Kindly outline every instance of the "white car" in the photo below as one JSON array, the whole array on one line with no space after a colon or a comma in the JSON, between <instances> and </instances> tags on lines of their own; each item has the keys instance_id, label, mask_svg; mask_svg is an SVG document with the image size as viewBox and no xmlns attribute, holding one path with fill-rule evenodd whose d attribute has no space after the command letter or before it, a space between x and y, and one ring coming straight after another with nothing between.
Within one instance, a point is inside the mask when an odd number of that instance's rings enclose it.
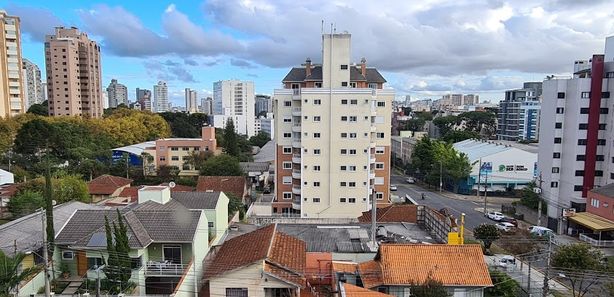
<instances>
[{"instance_id":1,"label":"white car","mask_svg":"<svg viewBox=\"0 0 614 297\"><path fill-rule=\"evenodd\" d=\"M554 235L554 231L548 228L539 226L530 226L528 229L529 231L532 235L541 236L547 237L548 236Z\"/></svg>"},{"instance_id":2,"label":"white car","mask_svg":"<svg viewBox=\"0 0 614 297\"><path fill-rule=\"evenodd\" d=\"M504 222L499 223L495 224L496 228L503 232L508 232L512 231L515 227L512 223Z\"/></svg>"},{"instance_id":3,"label":"white car","mask_svg":"<svg viewBox=\"0 0 614 297\"><path fill-rule=\"evenodd\" d=\"M488 212L487 215L488 218L495 221L499 221L503 219L505 217L502 213L498 212Z\"/></svg>"},{"instance_id":4,"label":"white car","mask_svg":"<svg viewBox=\"0 0 614 297\"><path fill-rule=\"evenodd\" d=\"M415 182L414 178L409 177L409 178L406 179L406 182L409 184L414 184Z\"/></svg>"},{"instance_id":5,"label":"white car","mask_svg":"<svg viewBox=\"0 0 614 297\"><path fill-rule=\"evenodd\" d=\"M393 191L397 191L397 186L395 185L390 185L390 190Z\"/></svg>"}]
</instances>

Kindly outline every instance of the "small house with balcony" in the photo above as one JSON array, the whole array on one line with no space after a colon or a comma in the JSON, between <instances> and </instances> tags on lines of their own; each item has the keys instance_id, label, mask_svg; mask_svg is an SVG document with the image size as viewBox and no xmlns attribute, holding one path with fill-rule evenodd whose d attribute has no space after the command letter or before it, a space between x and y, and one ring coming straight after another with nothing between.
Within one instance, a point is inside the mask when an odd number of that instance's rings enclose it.
<instances>
[{"instance_id":1,"label":"small house with balcony","mask_svg":"<svg viewBox=\"0 0 614 297\"><path fill-rule=\"evenodd\" d=\"M588 243L596 247L614 247L614 182L607 185L593 189L587 193L586 204L586 212L569 213L569 230L573 233L579 233L579 239Z\"/></svg>"},{"instance_id":2,"label":"small house with balcony","mask_svg":"<svg viewBox=\"0 0 614 297\"><path fill-rule=\"evenodd\" d=\"M136 284L137 293L141 295L156 294L182 296L193 295L194 290L199 287L198 276L202 275L202 263L209 249L209 223L204 209L191 209L171 198L169 187L145 187L139 191L139 204L133 207L127 207L120 210L120 215L127 226L127 234L129 241L132 275L130 280ZM108 258L105 228L105 217L112 223L118 220L116 209L105 209L103 210L77 210L61 229L55 239L55 258L70 271L71 278L96 278L96 268L106 263Z\"/></svg>"}]
</instances>

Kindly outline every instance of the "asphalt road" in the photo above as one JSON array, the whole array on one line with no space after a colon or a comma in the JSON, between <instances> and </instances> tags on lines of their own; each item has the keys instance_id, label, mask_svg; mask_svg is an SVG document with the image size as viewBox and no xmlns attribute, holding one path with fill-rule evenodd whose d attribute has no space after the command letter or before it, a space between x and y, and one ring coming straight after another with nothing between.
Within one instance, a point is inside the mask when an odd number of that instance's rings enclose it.
<instances>
[{"instance_id":1,"label":"asphalt road","mask_svg":"<svg viewBox=\"0 0 614 297\"><path fill-rule=\"evenodd\" d=\"M467 229L472 230L479 225L483 223L493 224L497 222L490 220L483 215L483 203L478 203L471 201L452 199L439 194L438 189L429 189L423 188L415 184L409 184L406 182L407 176L391 175L391 184L397 185L398 190L390 193L403 197L407 194L419 204L428 206L434 209L439 210L446 207L456 218L460 219L460 214L465 212L465 225ZM500 209L500 206L495 204L489 203L487 206L488 209ZM426 199L421 201L421 194L425 193Z\"/></svg>"}]
</instances>

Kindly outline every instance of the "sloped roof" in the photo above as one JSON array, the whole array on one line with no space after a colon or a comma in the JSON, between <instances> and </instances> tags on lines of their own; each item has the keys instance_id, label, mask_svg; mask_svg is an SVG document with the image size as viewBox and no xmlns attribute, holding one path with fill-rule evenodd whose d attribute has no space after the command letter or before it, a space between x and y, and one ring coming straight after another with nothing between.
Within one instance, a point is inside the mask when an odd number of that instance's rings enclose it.
<instances>
[{"instance_id":1,"label":"sloped roof","mask_svg":"<svg viewBox=\"0 0 614 297\"><path fill-rule=\"evenodd\" d=\"M98 177L87 183L88 187L89 194L94 195L109 195L116 191L119 188L123 187L132 183L131 179L116 176L108 175L102 175Z\"/></svg>"},{"instance_id":2,"label":"sloped roof","mask_svg":"<svg viewBox=\"0 0 614 297\"><path fill-rule=\"evenodd\" d=\"M394 295L387 294L374 291L373 291L360 287L347 283L340 283L340 287L341 297L389 297Z\"/></svg>"},{"instance_id":3,"label":"sloped roof","mask_svg":"<svg viewBox=\"0 0 614 297\"><path fill-rule=\"evenodd\" d=\"M377 222L400 222L417 223L417 206L409 204L404 204L402 205L392 205L385 207L377 209L376 218ZM364 223L371 222L372 216L371 211L366 211L358 218L359 222Z\"/></svg>"},{"instance_id":4,"label":"sloped roof","mask_svg":"<svg viewBox=\"0 0 614 297\"><path fill-rule=\"evenodd\" d=\"M211 279L223 274L260 261L264 261L264 272L289 283L302 287L306 286L306 281L304 276L306 259L306 247L304 242L291 236L277 231L277 224L272 224L254 231L231 239L225 242L215 256L210 264L205 268L204 279Z\"/></svg>"},{"instance_id":5,"label":"sloped roof","mask_svg":"<svg viewBox=\"0 0 614 297\"><path fill-rule=\"evenodd\" d=\"M198 180L197 191L218 191L227 193L231 193L240 198L243 198L246 185L246 181L245 177L241 176L200 176Z\"/></svg>"},{"instance_id":6,"label":"sloped roof","mask_svg":"<svg viewBox=\"0 0 614 297\"><path fill-rule=\"evenodd\" d=\"M147 141L149 142L144 142L126 146L112 149L114 151L121 151L129 153L135 155L139 156L148 148L155 147L156 143L155 141Z\"/></svg>"},{"instance_id":7,"label":"sloped roof","mask_svg":"<svg viewBox=\"0 0 614 297\"><path fill-rule=\"evenodd\" d=\"M593 188L590 192L602 195L609 197L614 197L614 183L612 183L601 187L595 188Z\"/></svg>"},{"instance_id":8,"label":"sloped roof","mask_svg":"<svg viewBox=\"0 0 614 297\"><path fill-rule=\"evenodd\" d=\"M139 185L141 186L135 186L127 187L122 190L118 196L119 197L121 197L130 198L130 202L136 202L138 198L138 190L144 187L145 186ZM192 192L196 190L196 188L194 187L182 185L176 185L176 186L170 189L172 193L177 192ZM163 183L159 185L162 186L168 186L168 183Z\"/></svg>"},{"instance_id":9,"label":"sloped roof","mask_svg":"<svg viewBox=\"0 0 614 297\"><path fill-rule=\"evenodd\" d=\"M171 198L176 201L180 203L189 209L215 209L218 201L220 197L221 192L171 192Z\"/></svg>"},{"instance_id":10,"label":"sloped roof","mask_svg":"<svg viewBox=\"0 0 614 297\"><path fill-rule=\"evenodd\" d=\"M435 245L413 244L382 244L374 260L359 264L359 270L365 287L370 288L381 285L404 285L424 282L430 274L434 279L442 282L444 286L480 287L493 286L483 255L481 247L477 245L449 245L439 244Z\"/></svg>"},{"instance_id":11,"label":"sloped roof","mask_svg":"<svg viewBox=\"0 0 614 297\"><path fill-rule=\"evenodd\" d=\"M311 72L311 76L306 76L306 67L293 67L290 71L282 81L283 82L292 82L315 81L320 81L323 79L322 72L322 65L312 65ZM352 66L349 67L350 75L350 81L366 81L369 83L385 83L386 81L376 68L368 67L366 69L366 76L363 76L359 67Z\"/></svg>"}]
</instances>

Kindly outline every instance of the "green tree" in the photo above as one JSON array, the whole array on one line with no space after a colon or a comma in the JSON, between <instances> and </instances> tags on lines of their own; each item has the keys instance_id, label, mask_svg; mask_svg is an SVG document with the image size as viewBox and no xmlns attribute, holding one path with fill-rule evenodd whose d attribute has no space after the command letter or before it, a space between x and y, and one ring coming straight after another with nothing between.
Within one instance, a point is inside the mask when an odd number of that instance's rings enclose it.
<instances>
[{"instance_id":1,"label":"green tree","mask_svg":"<svg viewBox=\"0 0 614 297\"><path fill-rule=\"evenodd\" d=\"M454 116L445 116L441 117L438 117L434 119L433 120L433 124L440 129L439 130L440 137L445 137L446 134L453 130L456 125L457 125L459 120L458 117Z\"/></svg>"},{"instance_id":2,"label":"green tree","mask_svg":"<svg viewBox=\"0 0 614 297\"><path fill-rule=\"evenodd\" d=\"M53 255L55 232L54 228L53 209L53 202L54 194L52 190L51 167L48 160L46 160L45 181L44 195L45 205L46 227L47 244L48 243L50 247L46 249L51 259Z\"/></svg>"},{"instance_id":3,"label":"green tree","mask_svg":"<svg viewBox=\"0 0 614 297\"><path fill-rule=\"evenodd\" d=\"M475 239L482 241L484 244L484 246L488 251L494 241L500 238L500 234L498 230L495 225L489 224L485 224L483 223L476 227L473 232Z\"/></svg>"},{"instance_id":4,"label":"green tree","mask_svg":"<svg viewBox=\"0 0 614 297\"><path fill-rule=\"evenodd\" d=\"M199 170L205 166L205 162L211 157L214 155L211 151L193 151L191 152L190 152L186 159L184 163L189 165L196 170Z\"/></svg>"},{"instance_id":5,"label":"green tree","mask_svg":"<svg viewBox=\"0 0 614 297\"><path fill-rule=\"evenodd\" d=\"M480 139L480 134L472 131L464 130L452 130L445 134L442 138L443 140L447 142L454 143L462 141L468 139Z\"/></svg>"},{"instance_id":6,"label":"green tree","mask_svg":"<svg viewBox=\"0 0 614 297\"><path fill-rule=\"evenodd\" d=\"M479 134L483 136L488 139L495 134L496 130L496 114L491 112L477 111L468 112L462 113L457 117L464 124L465 130L471 131Z\"/></svg>"},{"instance_id":7,"label":"green tree","mask_svg":"<svg viewBox=\"0 0 614 297\"><path fill-rule=\"evenodd\" d=\"M452 296L448 292L446 288L444 287L442 282L433 278L432 273L429 273L426 279L421 283L411 284L410 290L412 297L445 297Z\"/></svg>"},{"instance_id":8,"label":"green tree","mask_svg":"<svg viewBox=\"0 0 614 297\"><path fill-rule=\"evenodd\" d=\"M491 280L494 286L485 289L485 297L517 297L520 291L520 287L517 281L512 278L505 273L497 270L489 270Z\"/></svg>"},{"instance_id":9,"label":"green tree","mask_svg":"<svg viewBox=\"0 0 614 297\"><path fill-rule=\"evenodd\" d=\"M77 175L65 175L65 176L58 178L53 181L53 194L56 199L58 203L64 203L70 201L90 202L90 197L87 185L85 181L81 177Z\"/></svg>"},{"instance_id":10,"label":"green tree","mask_svg":"<svg viewBox=\"0 0 614 297\"><path fill-rule=\"evenodd\" d=\"M268 142L271 140L270 135L265 132L260 131L257 135L250 137L249 140L250 145L255 146L257 146L261 148Z\"/></svg>"},{"instance_id":11,"label":"green tree","mask_svg":"<svg viewBox=\"0 0 614 297\"><path fill-rule=\"evenodd\" d=\"M20 282L28 278L32 275L38 272L39 267L34 267L21 270L20 267L23 260L26 254L17 254L12 257L10 257L0 250L0 296L5 297L12 296L10 293Z\"/></svg>"},{"instance_id":12,"label":"green tree","mask_svg":"<svg viewBox=\"0 0 614 297\"><path fill-rule=\"evenodd\" d=\"M163 181L171 181L176 179L177 178L180 171L178 167L176 166L162 165L158 167L157 173L157 177L158 177Z\"/></svg>"},{"instance_id":13,"label":"green tree","mask_svg":"<svg viewBox=\"0 0 614 297\"><path fill-rule=\"evenodd\" d=\"M129 257L129 253L130 249L128 241L127 229L119 209L116 209L117 225L114 220L112 224L112 230L107 216L105 214L105 232L107 243L108 260L104 270L105 274L109 280L114 285L111 289L111 293L116 294L121 292L128 287L128 283L131 276L131 261Z\"/></svg>"},{"instance_id":14,"label":"green tree","mask_svg":"<svg viewBox=\"0 0 614 297\"><path fill-rule=\"evenodd\" d=\"M422 131L424 126L426 122L424 119L420 118L413 118L405 122L405 129L411 131L415 132Z\"/></svg>"},{"instance_id":15,"label":"green tree","mask_svg":"<svg viewBox=\"0 0 614 297\"><path fill-rule=\"evenodd\" d=\"M589 291L591 287L597 283L599 279L595 277L595 271L604 271L606 268L602 261L604 257L602 252L593 248L587 244L582 243L580 244L573 244L561 246L553 253L551 260L551 266L562 277L559 277L560 281L567 282L571 285L573 297L581 297L586 295Z\"/></svg>"},{"instance_id":16,"label":"green tree","mask_svg":"<svg viewBox=\"0 0 614 297\"><path fill-rule=\"evenodd\" d=\"M434 171L438 176L443 170L444 176L452 180L454 187L454 192L458 192L458 186L461 180L466 179L471 174L471 165L466 154L457 152L451 143L439 141L434 143L433 148L434 158L436 161L435 165L442 164L438 174L436 168Z\"/></svg>"},{"instance_id":17,"label":"green tree","mask_svg":"<svg viewBox=\"0 0 614 297\"><path fill-rule=\"evenodd\" d=\"M45 201L43 196L38 192L27 190L18 192L15 196L10 199L8 203L8 207L9 211L15 218L24 216L32 213L41 208L45 206Z\"/></svg>"},{"instance_id":18,"label":"green tree","mask_svg":"<svg viewBox=\"0 0 614 297\"><path fill-rule=\"evenodd\" d=\"M538 208L539 200L541 199L539 194L537 194L535 190L537 189L536 183L532 181L526 187L522 189L521 194L521 198L520 203L532 209L533 209L537 210ZM547 207L545 207L545 201L542 201L543 205L542 209L545 211L547 210Z\"/></svg>"},{"instance_id":19,"label":"green tree","mask_svg":"<svg viewBox=\"0 0 614 297\"><path fill-rule=\"evenodd\" d=\"M53 127L45 120L37 118L24 124L19 130L14 141L14 152L25 154L31 157L31 161L36 162L40 162L41 152L52 149L50 140L55 137Z\"/></svg>"},{"instance_id":20,"label":"green tree","mask_svg":"<svg viewBox=\"0 0 614 297\"><path fill-rule=\"evenodd\" d=\"M230 118L228 118L224 130L223 134L224 152L230 156L239 157L240 153L240 148L237 140L238 136L235 130L234 121Z\"/></svg>"},{"instance_id":21,"label":"green tree","mask_svg":"<svg viewBox=\"0 0 614 297\"><path fill-rule=\"evenodd\" d=\"M242 199L231 193L225 193L228 198L229 198L228 211L228 217L233 216L238 210L240 213L240 219L243 219L245 212L245 210L244 205Z\"/></svg>"},{"instance_id":22,"label":"green tree","mask_svg":"<svg viewBox=\"0 0 614 297\"><path fill-rule=\"evenodd\" d=\"M206 176L240 176L244 175L238 160L230 155L223 154L216 156L211 157L206 161L204 163L204 167L201 167L200 174Z\"/></svg>"},{"instance_id":23,"label":"green tree","mask_svg":"<svg viewBox=\"0 0 614 297\"><path fill-rule=\"evenodd\" d=\"M417 142L414 148L414 150L411 156L411 171L419 176L426 177L431 171L432 165L435 161L433 151L433 142L429 137L424 137Z\"/></svg>"},{"instance_id":24,"label":"green tree","mask_svg":"<svg viewBox=\"0 0 614 297\"><path fill-rule=\"evenodd\" d=\"M27 111L27 113L30 113L35 115L44 116L48 116L48 101L46 100L40 104L34 104L29 107Z\"/></svg>"}]
</instances>

